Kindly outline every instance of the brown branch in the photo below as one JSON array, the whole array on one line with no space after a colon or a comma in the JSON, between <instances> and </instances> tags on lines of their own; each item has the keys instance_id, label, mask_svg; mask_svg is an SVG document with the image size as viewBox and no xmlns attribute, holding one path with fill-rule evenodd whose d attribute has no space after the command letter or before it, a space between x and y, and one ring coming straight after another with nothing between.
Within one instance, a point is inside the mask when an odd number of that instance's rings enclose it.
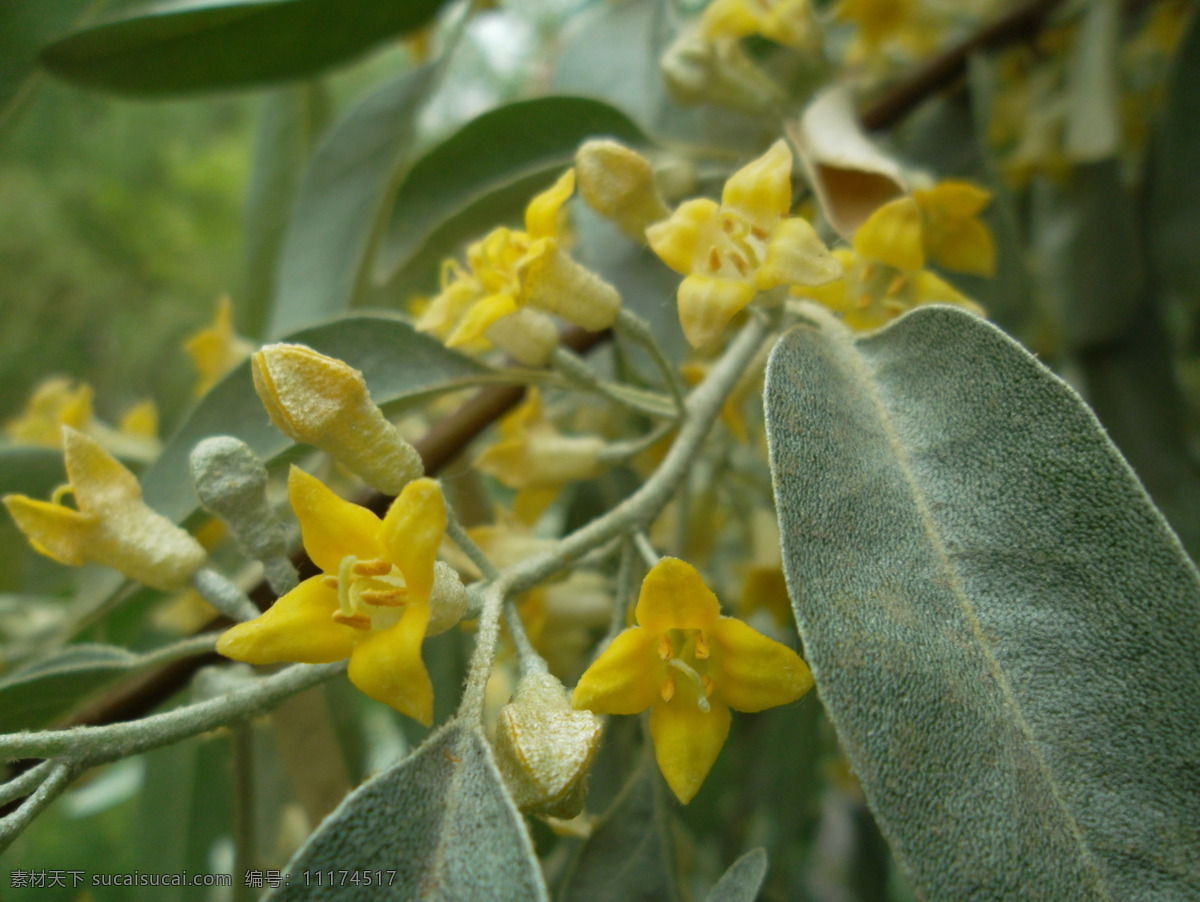
<instances>
[{"instance_id":1,"label":"brown branch","mask_svg":"<svg viewBox=\"0 0 1200 902\"><path fill-rule=\"evenodd\" d=\"M964 74L971 54L984 50L989 50L1031 39L1038 33L1047 18L1064 0L1033 0L997 20L931 60L888 90L861 113L861 120L867 131L889 129L910 113L923 101L954 82Z\"/></svg>"}]
</instances>

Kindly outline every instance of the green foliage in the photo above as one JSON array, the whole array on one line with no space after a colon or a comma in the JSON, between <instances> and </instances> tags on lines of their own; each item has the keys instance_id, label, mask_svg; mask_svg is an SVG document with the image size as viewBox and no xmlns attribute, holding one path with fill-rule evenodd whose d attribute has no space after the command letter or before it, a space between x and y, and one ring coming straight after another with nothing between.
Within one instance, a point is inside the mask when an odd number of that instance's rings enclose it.
<instances>
[{"instance_id":1,"label":"green foliage","mask_svg":"<svg viewBox=\"0 0 1200 902\"><path fill-rule=\"evenodd\" d=\"M168 3L154 4L73 33L43 48L40 61L53 73L82 85L130 95L158 95L240 88L312 76L367 51L380 42L423 25L435 14L444 0L413 0L400 4L381 4L368 0L270 0L266 2L190 0L174 0Z\"/></svg>"},{"instance_id":2,"label":"green foliage","mask_svg":"<svg viewBox=\"0 0 1200 902\"><path fill-rule=\"evenodd\" d=\"M353 792L290 861L288 885L266 897L277 902L337 897L361 899L432 898L458 899L495 894L504 898L547 900L538 864L518 813L504 789L486 738L475 728L453 721L429 738L419 750ZM322 877L337 880L349 868L351 874L371 874L372 884L318 884Z\"/></svg>"},{"instance_id":3,"label":"green foliage","mask_svg":"<svg viewBox=\"0 0 1200 902\"><path fill-rule=\"evenodd\" d=\"M798 329L781 341L769 366L766 405L786 564L798 622L822 698L890 843L919 892L935 897L1038 895L1098 898L1195 892L1199 876L1190 862L1196 792L1180 765L1200 738L1186 702L1200 687L1195 650L1200 639L1200 577L1120 457L1074 393L998 330L956 310L915 311L881 334L855 341L832 321Z\"/></svg>"}]
</instances>

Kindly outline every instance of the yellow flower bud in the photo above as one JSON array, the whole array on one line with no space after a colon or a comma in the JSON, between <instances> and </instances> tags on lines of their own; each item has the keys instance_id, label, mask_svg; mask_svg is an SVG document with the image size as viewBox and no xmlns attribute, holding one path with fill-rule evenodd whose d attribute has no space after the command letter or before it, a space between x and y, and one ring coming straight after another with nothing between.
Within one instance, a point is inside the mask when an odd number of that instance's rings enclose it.
<instances>
[{"instance_id":1,"label":"yellow flower bud","mask_svg":"<svg viewBox=\"0 0 1200 902\"><path fill-rule=\"evenodd\" d=\"M564 818L574 817L582 810L586 795L586 776L600 739L601 727L599 719L589 711L573 710L566 691L560 682L546 672L526 674L518 684L512 700L500 710L495 743L497 765L518 807L525 812Z\"/></svg>"},{"instance_id":2,"label":"yellow flower bud","mask_svg":"<svg viewBox=\"0 0 1200 902\"><path fill-rule=\"evenodd\" d=\"M194 572L204 564L207 554L193 537L145 505L137 478L106 451L95 439L64 425L62 432L65 464L70 484L58 489L49 503L18 495L6 495L3 500L15 522L37 551L63 564L77 566L89 561L109 566L155 589L174 590L185 587ZM61 498L69 493L74 496L77 510L61 504Z\"/></svg>"},{"instance_id":3,"label":"yellow flower bud","mask_svg":"<svg viewBox=\"0 0 1200 902\"><path fill-rule=\"evenodd\" d=\"M327 452L370 485L387 494L398 495L406 484L423 475L423 464L417 451L402 437L371 398L362 374L344 362L324 355L302 345L281 343L265 346L251 358L254 386L274 426L295 441L311 445Z\"/></svg>"},{"instance_id":4,"label":"yellow flower bud","mask_svg":"<svg viewBox=\"0 0 1200 902\"><path fill-rule=\"evenodd\" d=\"M646 227L667 217L670 213L659 191L655 175L649 161L630 148L611 140L593 140L584 143L577 152L575 160L579 192L587 204L602 215L615 221L618 226L631 237L644 244Z\"/></svg>"},{"instance_id":5,"label":"yellow flower bud","mask_svg":"<svg viewBox=\"0 0 1200 902\"><path fill-rule=\"evenodd\" d=\"M430 618L426 628L426 635L435 635L446 631L463 619L468 610L468 598L466 589L454 568L441 560L434 563L434 579L429 601L430 611Z\"/></svg>"}]
</instances>

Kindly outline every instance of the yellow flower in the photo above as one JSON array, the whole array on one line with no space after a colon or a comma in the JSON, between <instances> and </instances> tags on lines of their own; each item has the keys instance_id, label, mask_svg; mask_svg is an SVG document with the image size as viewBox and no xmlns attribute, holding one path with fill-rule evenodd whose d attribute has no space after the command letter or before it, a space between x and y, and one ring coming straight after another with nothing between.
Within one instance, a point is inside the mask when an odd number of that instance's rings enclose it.
<instances>
[{"instance_id":1,"label":"yellow flower","mask_svg":"<svg viewBox=\"0 0 1200 902\"><path fill-rule=\"evenodd\" d=\"M760 35L782 45L803 49L811 46L815 37L812 11L808 0L714 0L705 8L700 25L701 32L707 40L723 38L741 38L753 35Z\"/></svg>"},{"instance_id":2,"label":"yellow flower","mask_svg":"<svg viewBox=\"0 0 1200 902\"><path fill-rule=\"evenodd\" d=\"M5 424L4 431L14 445L58 448L61 442L61 426L67 426L87 434L98 440L105 449L128 459L144 462L154 460L161 448L157 435L158 425L157 411L153 401L145 400L128 409L123 415L116 429L95 418L93 407L93 390L85 383L76 384L69 378L56 376L43 380L33 391L22 413Z\"/></svg>"},{"instance_id":3,"label":"yellow flower","mask_svg":"<svg viewBox=\"0 0 1200 902\"><path fill-rule=\"evenodd\" d=\"M536 520L557 495L565 483L597 477L603 471L599 459L606 446L603 440L595 436L568 436L561 434L543 414L540 393L530 388L525 402L500 421L500 441L484 450L476 461L477 469L496 478L505 485L518 491L513 510L522 522L530 523Z\"/></svg>"},{"instance_id":4,"label":"yellow flower","mask_svg":"<svg viewBox=\"0 0 1200 902\"><path fill-rule=\"evenodd\" d=\"M211 325L192 334L185 342L185 350L191 356L198 375L194 393L198 398L208 392L219 380L251 354L254 349L253 344L237 335L233 327L231 302L227 294L219 299L215 317Z\"/></svg>"},{"instance_id":5,"label":"yellow flower","mask_svg":"<svg viewBox=\"0 0 1200 902\"><path fill-rule=\"evenodd\" d=\"M854 248L863 257L881 262L906 272L915 272L924 268L927 259L944 268L989 277L995 273L995 245L988 229L978 217L990 201L992 193L966 182L944 181L928 189L914 191L911 197L898 198L879 207L855 233Z\"/></svg>"},{"instance_id":6,"label":"yellow flower","mask_svg":"<svg viewBox=\"0 0 1200 902\"><path fill-rule=\"evenodd\" d=\"M57 489L48 503L19 495L6 495L3 500L16 523L37 551L63 564L77 566L89 561L107 565L149 586L165 590L181 589L206 559L206 552L192 536L146 506L137 479L94 439L65 425L62 430L65 466L70 483ZM73 494L77 510L61 504L64 494Z\"/></svg>"},{"instance_id":7,"label":"yellow flower","mask_svg":"<svg viewBox=\"0 0 1200 902\"><path fill-rule=\"evenodd\" d=\"M761 157L740 169L725 183L721 204L705 198L685 201L668 219L647 229L649 245L668 266L685 276L678 293L680 319L686 338L696 348L714 343L734 316L750 303L758 293L785 284L821 285L841 275L836 262L808 222L787 215L790 209L792 156L785 141L779 140Z\"/></svg>"},{"instance_id":8,"label":"yellow flower","mask_svg":"<svg viewBox=\"0 0 1200 902\"><path fill-rule=\"evenodd\" d=\"M233 627L221 636L216 651L230 658L254 664L286 662L326 663L349 658L348 678L365 694L428 726L432 719L433 687L420 655L431 614L430 598L434 587L436 552L445 530L446 510L438 483L425 477L407 484L382 521L372 511L341 499L316 478L293 466L289 475L289 497L301 527L303 546L323 574L306 580L279 599L260 617Z\"/></svg>"},{"instance_id":9,"label":"yellow flower","mask_svg":"<svg viewBox=\"0 0 1200 902\"><path fill-rule=\"evenodd\" d=\"M490 340L528 366L543 363L555 345L538 341L528 348L521 344L508 345L493 327L527 307L554 314L594 332L612 325L621 304L616 290L570 258L561 247L559 217L563 206L575 190L575 172L570 168L550 188L534 197L525 210L525 230L498 228L468 248L466 270L451 260L442 266L441 289L417 323L417 328L440 336L450 347L477 345Z\"/></svg>"},{"instance_id":10,"label":"yellow flower","mask_svg":"<svg viewBox=\"0 0 1200 902\"><path fill-rule=\"evenodd\" d=\"M810 670L794 651L762 635L739 620L721 616L719 602L691 565L675 558L664 558L651 571L644 580L634 614L638 625L620 633L580 679L573 696L573 706L607 714L636 714L651 707L650 730L659 767L675 795L683 804L691 800L708 773L727 736L731 718L729 708L750 713L797 700L813 686Z\"/></svg>"},{"instance_id":11,"label":"yellow flower","mask_svg":"<svg viewBox=\"0 0 1200 902\"><path fill-rule=\"evenodd\" d=\"M373 401L361 372L342 361L322 354L304 345L280 343L266 346L252 356L252 381L273 425L291 439L324 450L366 482L386 494L397 495L407 483L423 474L424 465L417 451L399 433Z\"/></svg>"},{"instance_id":12,"label":"yellow flower","mask_svg":"<svg viewBox=\"0 0 1200 902\"><path fill-rule=\"evenodd\" d=\"M891 266L862 258L850 249L840 248L834 251L845 272L844 278L824 286L813 288L794 288L791 294L813 300L840 314L847 326L859 332L879 328L906 311L925 304L942 303L961 307L980 316L986 315L984 310L949 284L929 271L903 272Z\"/></svg>"}]
</instances>

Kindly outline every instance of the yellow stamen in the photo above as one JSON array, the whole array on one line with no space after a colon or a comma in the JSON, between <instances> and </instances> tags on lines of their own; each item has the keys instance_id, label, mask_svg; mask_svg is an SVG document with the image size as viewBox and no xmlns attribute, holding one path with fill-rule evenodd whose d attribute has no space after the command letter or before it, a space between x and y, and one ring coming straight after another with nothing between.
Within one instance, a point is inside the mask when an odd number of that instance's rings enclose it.
<instances>
[{"instance_id":1,"label":"yellow stamen","mask_svg":"<svg viewBox=\"0 0 1200 902\"><path fill-rule=\"evenodd\" d=\"M702 633L698 633L695 638L694 647L694 655L697 660L706 660L710 654L710 649L706 639Z\"/></svg>"},{"instance_id":2,"label":"yellow stamen","mask_svg":"<svg viewBox=\"0 0 1200 902\"><path fill-rule=\"evenodd\" d=\"M674 657L674 650L669 636L665 634L660 639L658 653L661 660L666 661Z\"/></svg>"},{"instance_id":3,"label":"yellow stamen","mask_svg":"<svg viewBox=\"0 0 1200 902\"><path fill-rule=\"evenodd\" d=\"M714 273L720 270L721 266L720 256L716 247L712 247L709 251L708 264L710 270Z\"/></svg>"},{"instance_id":4,"label":"yellow stamen","mask_svg":"<svg viewBox=\"0 0 1200 902\"><path fill-rule=\"evenodd\" d=\"M392 566L390 562L380 559L359 561L353 565L353 571L356 575L365 576L380 576L385 575L391 572Z\"/></svg>"},{"instance_id":5,"label":"yellow stamen","mask_svg":"<svg viewBox=\"0 0 1200 902\"><path fill-rule=\"evenodd\" d=\"M359 597L362 602L372 605L392 607L403 606L407 601L406 597L407 593L405 589L392 589L388 590L376 589L366 589L361 592Z\"/></svg>"},{"instance_id":6,"label":"yellow stamen","mask_svg":"<svg viewBox=\"0 0 1200 902\"><path fill-rule=\"evenodd\" d=\"M370 630L371 626L371 621L369 617L363 614L345 614L340 610L335 612L330 616L335 622L350 627L361 630Z\"/></svg>"},{"instance_id":7,"label":"yellow stamen","mask_svg":"<svg viewBox=\"0 0 1200 902\"><path fill-rule=\"evenodd\" d=\"M674 678L667 677L662 684L661 689L661 697L664 702L669 702L674 696L676 689L676 684Z\"/></svg>"},{"instance_id":8,"label":"yellow stamen","mask_svg":"<svg viewBox=\"0 0 1200 902\"><path fill-rule=\"evenodd\" d=\"M337 577L325 575L322 580L323 584L332 589L337 590L339 586L339 581Z\"/></svg>"}]
</instances>

